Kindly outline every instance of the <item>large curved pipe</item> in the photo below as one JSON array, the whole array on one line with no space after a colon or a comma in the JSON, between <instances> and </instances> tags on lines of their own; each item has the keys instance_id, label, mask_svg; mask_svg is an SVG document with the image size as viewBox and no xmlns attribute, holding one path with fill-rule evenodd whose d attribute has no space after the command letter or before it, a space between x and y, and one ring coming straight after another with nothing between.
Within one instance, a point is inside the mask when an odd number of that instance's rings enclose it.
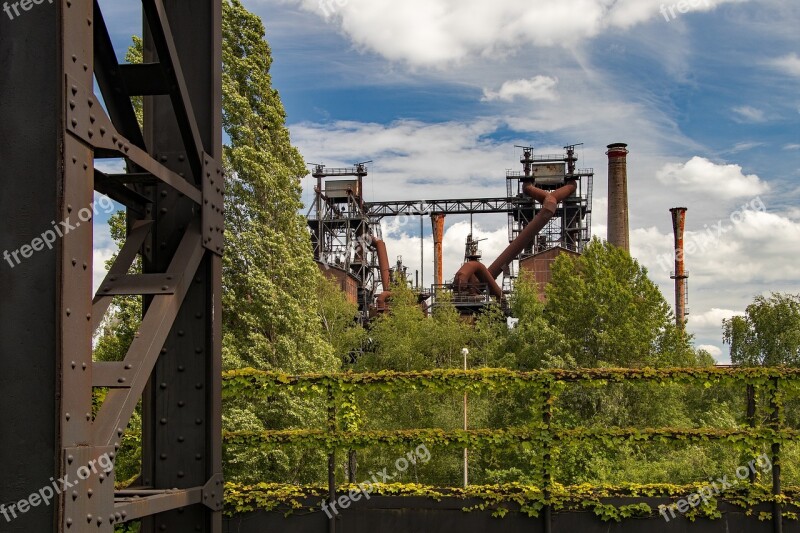
<instances>
[{"instance_id":1,"label":"large curved pipe","mask_svg":"<svg viewBox=\"0 0 800 533\"><path fill-rule=\"evenodd\" d=\"M391 279L388 255L385 243L380 239L373 238L372 244L378 255L378 261L381 274L381 279L384 293L389 291L391 286Z\"/></svg>"},{"instance_id":2,"label":"large curved pipe","mask_svg":"<svg viewBox=\"0 0 800 533\"><path fill-rule=\"evenodd\" d=\"M454 288L458 291L465 291L470 285L474 285L471 280L476 279L487 284L491 294L501 300L503 296L502 290L485 265L477 261L469 261L462 266L460 270L456 273L453 284Z\"/></svg>"},{"instance_id":3,"label":"large curved pipe","mask_svg":"<svg viewBox=\"0 0 800 533\"><path fill-rule=\"evenodd\" d=\"M497 278L510 263L528 246L533 243L536 236L546 225L556 212L559 203L574 193L577 188L577 183L574 179L568 181L567 184L552 192L540 189L529 183L524 186L523 191L536 200L543 204L542 208L533 219L488 268L488 271L493 278Z\"/></svg>"}]
</instances>

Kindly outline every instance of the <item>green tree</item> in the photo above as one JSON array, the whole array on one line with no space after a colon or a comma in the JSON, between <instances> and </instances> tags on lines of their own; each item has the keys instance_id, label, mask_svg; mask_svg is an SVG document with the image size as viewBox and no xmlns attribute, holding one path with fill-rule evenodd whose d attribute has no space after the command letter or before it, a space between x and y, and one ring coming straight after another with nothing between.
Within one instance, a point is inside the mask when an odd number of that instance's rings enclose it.
<instances>
[{"instance_id":1,"label":"green tree","mask_svg":"<svg viewBox=\"0 0 800 533\"><path fill-rule=\"evenodd\" d=\"M744 316L737 316L723 321L723 341L731 346L731 359L734 364L746 366L797 366L800 362L800 295L772 293L770 297L758 296L747 308Z\"/></svg>"},{"instance_id":2,"label":"green tree","mask_svg":"<svg viewBox=\"0 0 800 533\"><path fill-rule=\"evenodd\" d=\"M616 366L626 367L643 366L682 366L695 364L695 357L689 343L690 339L678 330L670 307L657 287L647 276L647 271L626 252L608 243L595 239L586 248L583 254L576 258L563 255L554 262L552 269L552 281L547 288L547 302L544 309L544 316L563 340L564 356L571 356L580 367Z\"/></svg>"},{"instance_id":3,"label":"green tree","mask_svg":"<svg viewBox=\"0 0 800 533\"><path fill-rule=\"evenodd\" d=\"M314 261L306 222L299 213L302 204L299 178L306 173L303 159L291 143L279 94L270 84L271 51L264 37L264 27L259 17L247 11L238 0L227 0L223 5L223 126L231 141L224 149L224 162L228 176L226 203L226 252L223 262L223 361L227 369L246 367L295 373L336 371L342 364L325 336L318 312L319 306L317 291L320 273ZM316 450L249 448L226 452L226 477L233 480L322 481L324 455ZM253 401L249 398L234 399L224 406L224 427L228 430L297 429L321 424L325 406L321 398L300 398L283 395L264 401Z\"/></svg>"},{"instance_id":4,"label":"green tree","mask_svg":"<svg viewBox=\"0 0 800 533\"><path fill-rule=\"evenodd\" d=\"M359 319L358 305L348 301L344 293L336 283L320 275L318 286L318 308L317 313L321 322L324 336L333 348L333 352L345 363L351 363L358 355L366 338L366 332Z\"/></svg>"}]
</instances>

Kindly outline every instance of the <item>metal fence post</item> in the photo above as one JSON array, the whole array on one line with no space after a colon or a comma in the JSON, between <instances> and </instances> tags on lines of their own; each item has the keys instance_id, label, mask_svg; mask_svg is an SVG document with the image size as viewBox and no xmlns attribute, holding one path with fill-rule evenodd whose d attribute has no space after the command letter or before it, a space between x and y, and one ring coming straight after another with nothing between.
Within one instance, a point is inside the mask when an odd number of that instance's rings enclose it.
<instances>
[{"instance_id":1,"label":"metal fence post","mask_svg":"<svg viewBox=\"0 0 800 533\"><path fill-rule=\"evenodd\" d=\"M546 379L543 383L543 390L542 419L545 426L544 430L547 436L547 446L543 451L543 493L545 504L543 510L543 525L545 533L551 533L552 529L552 506L549 504L551 480L551 439L552 435L551 428L552 413L551 402L552 397L550 380Z\"/></svg>"},{"instance_id":2,"label":"metal fence post","mask_svg":"<svg viewBox=\"0 0 800 533\"><path fill-rule=\"evenodd\" d=\"M773 517L773 529L774 533L782 533L782 512L781 505L777 498L782 494L780 476L781 472L780 459L781 445L777 442L773 442L772 447L772 491L774 500L772 513ZM777 432L783 429L782 411L781 403L779 399L779 389L780 385L779 378L775 377L772 381L772 387L770 397L770 405L772 410L771 419L771 424L774 430Z\"/></svg>"}]
</instances>

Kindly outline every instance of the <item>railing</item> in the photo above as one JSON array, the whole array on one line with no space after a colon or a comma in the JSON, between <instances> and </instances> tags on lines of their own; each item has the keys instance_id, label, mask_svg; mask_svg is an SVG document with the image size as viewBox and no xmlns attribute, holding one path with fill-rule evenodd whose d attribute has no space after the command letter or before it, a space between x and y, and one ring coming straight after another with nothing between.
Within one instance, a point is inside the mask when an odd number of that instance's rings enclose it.
<instances>
[{"instance_id":1,"label":"railing","mask_svg":"<svg viewBox=\"0 0 800 533\"><path fill-rule=\"evenodd\" d=\"M559 485L553 475L552 453L559 445L584 441L599 441L616 445L627 442L692 442L725 441L745 451L754 459L757 447L769 445L772 458L771 514L776 532L782 528L780 460L782 443L800 437L800 432L787 427L783 406L786 392L800 390L800 369L707 367L683 369L607 369L551 370L524 372L503 369L443 370L403 373L399 372L322 374L296 376L251 370L229 372L224 377L224 396L253 395L268 397L289 391L294 394L323 393L327 407L326 429L276 430L257 432L234 432L224 435L228 446L250 446L256 443L275 446L298 443L329 452L329 499L334 502L337 488L334 473L336 451L356 449L375 445L426 444L462 448L509 447L531 442L540 455L539 496L544 520L548 523L554 492L562 494L570 489ZM697 427L677 429L670 427L640 428L612 427L568 427L554 422L552 408L560 388L575 384L636 383L699 385L704 389L725 384L743 385L747 409L743 424L734 428ZM352 414L354 394L358 391L389 391L402 394L423 391L443 393L524 392L536 407L530 421L523 426L498 429L443 430L438 429L351 431L343 430L342 420ZM768 413L763 424L757 422L756 396L768 400Z\"/></svg>"}]
</instances>

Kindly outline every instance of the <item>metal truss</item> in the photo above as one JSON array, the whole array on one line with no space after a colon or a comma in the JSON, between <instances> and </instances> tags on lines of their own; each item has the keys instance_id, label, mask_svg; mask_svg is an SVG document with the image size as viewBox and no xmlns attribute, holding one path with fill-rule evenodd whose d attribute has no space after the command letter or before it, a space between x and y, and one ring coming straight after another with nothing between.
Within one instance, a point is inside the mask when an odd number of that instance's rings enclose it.
<instances>
[{"instance_id":1,"label":"metal truss","mask_svg":"<svg viewBox=\"0 0 800 533\"><path fill-rule=\"evenodd\" d=\"M375 202L368 202L364 204L367 215L374 218L380 218L406 215L411 216L423 216L445 214L474 214L497 213L509 213L516 209L518 204L530 204L530 201L514 197L468 199L422 200Z\"/></svg>"},{"instance_id":2,"label":"metal truss","mask_svg":"<svg viewBox=\"0 0 800 533\"><path fill-rule=\"evenodd\" d=\"M20 462L33 467L11 469L0 490L0 502L19 500L59 479L78 480L92 467L89 477L62 491L53 505L37 507L18 519L19 530L111 533L119 523L141 519L143 532L166 531L222 532L223 482L221 464L221 259L224 229L221 123L221 0L143 0L145 64L119 65L97 0L63 0L34 6L33 11L0 27L0 57L4 57L5 82L0 84L0 101L9 104L0 111L0 156L5 165L0 213L5 228L0 244L8 249L53 226L65 228L54 246L0 273L2 289L15 288L0 304L0 339L5 375L9 364L20 370L0 383L7 398L0 410L0 418L15 425L18 436L3 435L0 447L3 463ZM92 209L95 189L128 207L127 241L93 299L93 229L84 215ZM92 338L116 295L140 295L145 307L141 325L122 362L93 362ZM102 457L115 457L133 413L141 400L143 421L141 477L129 489L115 492L115 472L96 471ZM124 158L128 173L108 174L95 168L96 159ZM139 127L132 103L133 96L144 96L144 129ZM96 406L93 390L106 389L105 401ZM142 273L130 273L137 256L141 256Z\"/></svg>"}]
</instances>

